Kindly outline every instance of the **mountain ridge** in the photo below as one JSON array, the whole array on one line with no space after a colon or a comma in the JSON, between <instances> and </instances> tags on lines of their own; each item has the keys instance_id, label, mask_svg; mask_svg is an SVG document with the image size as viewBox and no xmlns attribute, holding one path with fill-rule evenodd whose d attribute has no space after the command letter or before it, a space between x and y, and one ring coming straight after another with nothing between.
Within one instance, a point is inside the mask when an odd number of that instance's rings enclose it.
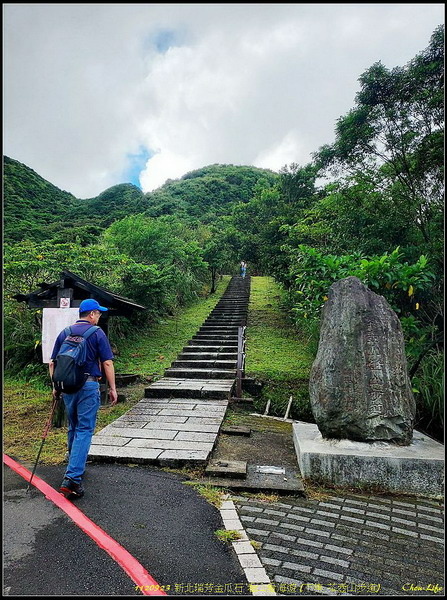
<instances>
[{"instance_id":1,"label":"mountain ridge","mask_svg":"<svg viewBox=\"0 0 447 600\"><path fill-rule=\"evenodd\" d=\"M133 183L121 183L108 188L95 197L80 199L49 182L28 166L4 155L4 225L5 241L12 243L30 239L38 242L51 239L56 242L75 241L91 244L98 235L115 221L134 214L143 214L154 218L166 215L174 215L192 223L210 223L216 218L230 213L235 204L249 201L258 183L262 180L274 184L278 175L272 171L255 167L214 164L194 170L175 180L168 180L159 188L145 194Z\"/></svg>"}]
</instances>

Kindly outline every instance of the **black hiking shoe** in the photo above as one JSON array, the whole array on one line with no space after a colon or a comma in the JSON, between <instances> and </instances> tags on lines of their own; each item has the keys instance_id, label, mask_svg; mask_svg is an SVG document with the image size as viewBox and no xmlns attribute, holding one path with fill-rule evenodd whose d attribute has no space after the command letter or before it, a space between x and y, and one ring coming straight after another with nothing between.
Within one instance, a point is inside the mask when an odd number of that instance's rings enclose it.
<instances>
[{"instance_id":1,"label":"black hiking shoe","mask_svg":"<svg viewBox=\"0 0 447 600\"><path fill-rule=\"evenodd\" d=\"M63 494L67 498L81 498L84 494L84 489L81 483L78 483L68 478L64 478L58 491Z\"/></svg>"}]
</instances>

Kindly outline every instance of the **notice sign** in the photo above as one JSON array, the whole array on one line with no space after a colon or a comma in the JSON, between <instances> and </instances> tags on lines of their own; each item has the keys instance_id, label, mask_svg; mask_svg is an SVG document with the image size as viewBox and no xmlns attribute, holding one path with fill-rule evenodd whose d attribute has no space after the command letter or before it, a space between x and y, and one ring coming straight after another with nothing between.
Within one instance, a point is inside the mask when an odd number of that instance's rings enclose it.
<instances>
[{"instance_id":1,"label":"notice sign","mask_svg":"<svg viewBox=\"0 0 447 600\"><path fill-rule=\"evenodd\" d=\"M66 327L75 323L79 316L79 308L43 308L42 327L42 343L43 363L48 363L50 360L56 338L61 331Z\"/></svg>"},{"instance_id":2,"label":"notice sign","mask_svg":"<svg viewBox=\"0 0 447 600\"><path fill-rule=\"evenodd\" d=\"M61 299L60 297L60 308L69 308L70 306L70 298L66 298L62 297Z\"/></svg>"}]
</instances>

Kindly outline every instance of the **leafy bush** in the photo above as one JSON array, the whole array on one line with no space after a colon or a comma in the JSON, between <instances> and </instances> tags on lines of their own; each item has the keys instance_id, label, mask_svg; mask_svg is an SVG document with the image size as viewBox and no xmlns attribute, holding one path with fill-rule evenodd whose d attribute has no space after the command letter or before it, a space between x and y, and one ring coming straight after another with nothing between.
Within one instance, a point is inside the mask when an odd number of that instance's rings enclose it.
<instances>
[{"instance_id":1,"label":"leafy bush","mask_svg":"<svg viewBox=\"0 0 447 600\"><path fill-rule=\"evenodd\" d=\"M444 431L444 353L436 350L433 350L427 354L422 362L418 373L413 377L412 382L417 406L416 427L432 435L438 440L443 441Z\"/></svg>"},{"instance_id":2,"label":"leafy bush","mask_svg":"<svg viewBox=\"0 0 447 600\"><path fill-rule=\"evenodd\" d=\"M136 290L148 289L143 280L145 268L157 269L159 286L154 301L163 310L172 310L177 306L185 305L197 296L198 291L202 288L208 277L208 265L203 258L203 251L198 242L194 238L194 231L179 221L171 217L161 217L157 219L135 215L116 222L104 232L104 243L109 247L130 256L140 264L140 276L133 280L134 272L131 278L126 278L127 285L136 286Z\"/></svg>"},{"instance_id":3,"label":"leafy bush","mask_svg":"<svg viewBox=\"0 0 447 600\"><path fill-rule=\"evenodd\" d=\"M365 257L358 253L340 256L330 255L301 244L296 250L289 247L290 265L288 298L292 313L297 323L313 322L319 320L329 289L334 282L349 276L356 276L373 291L385 297L390 305L400 318L406 340L408 357L415 359L425 346L428 338L433 335L434 326L423 322L419 316L421 309L430 299L430 294L435 277L425 256L421 256L413 265L403 261L398 248L389 254L385 253L381 256Z\"/></svg>"},{"instance_id":4,"label":"leafy bush","mask_svg":"<svg viewBox=\"0 0 447 600\"><path fill-rule=\"evenodd\" d=\"M5 354L6 369L16 371L40 360L41 310L29 310L25 305L16 301L13 296L20 293L28 293L36 290L41 282L49 283L59 279L61 270L67 269L94 283L115 293L130 298L148 308L146 312L132 318L141 325L191 301L202 289L206 265L202 260L197 245L185 241L176 256L177 263L166 264L159 258L160 264L145 264L137 262L127 254L106 243L86 246L75 243L56 244L52 242L37 243L26 239L23 243L5 245L5 279L4 294ZM122 322L114 330L114 335L125 336L126 323Z\"/></svg>"},{"instance_id":5,"label":"leafy bush","mask_svg":"<svg viewBox=\"0 0 447 600\"><path fill-rule=\"evenodd\" d=\"M289 293L293 303L293 311L299 319L318 318L330 287L334 282L349 276L356 276L373 291L385 297L395 311L400 315L409 315L420 309L423 302L429 297L431 285L435 276L429 269L428 260L422 255L417 262L411 265L402 261L402 255L397 247L391 254L386 253L381 256L365 257L358 253L340 256L331 255L304 245L300 245L297 249L289 248L290 264L289 278L292 282Z\"/></svg>"}]
</instances>

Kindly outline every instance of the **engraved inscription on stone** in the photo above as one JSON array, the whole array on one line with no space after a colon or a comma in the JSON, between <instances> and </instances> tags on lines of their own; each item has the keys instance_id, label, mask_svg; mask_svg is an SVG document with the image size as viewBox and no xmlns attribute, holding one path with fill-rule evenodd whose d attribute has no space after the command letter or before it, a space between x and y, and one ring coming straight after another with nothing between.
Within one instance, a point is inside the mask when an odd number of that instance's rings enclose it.
<instances>
[{"instance_id":1,"label":"engraved inscription on stone","mask_svg":"<svg viewBox=\"0 0 447 600\"><path fill-rule=\"evenodd\" d=\"M335 283L331 286L323 312L318 353L311 370L309 389L312 410L317 424L323 436L327 438L373 441L383 440L404 445L411 444L415 411L415 404L408 375L402 330L397 316L383 297L372 292L355 277L349 277Z\"/></svg>"}]
</instances>

